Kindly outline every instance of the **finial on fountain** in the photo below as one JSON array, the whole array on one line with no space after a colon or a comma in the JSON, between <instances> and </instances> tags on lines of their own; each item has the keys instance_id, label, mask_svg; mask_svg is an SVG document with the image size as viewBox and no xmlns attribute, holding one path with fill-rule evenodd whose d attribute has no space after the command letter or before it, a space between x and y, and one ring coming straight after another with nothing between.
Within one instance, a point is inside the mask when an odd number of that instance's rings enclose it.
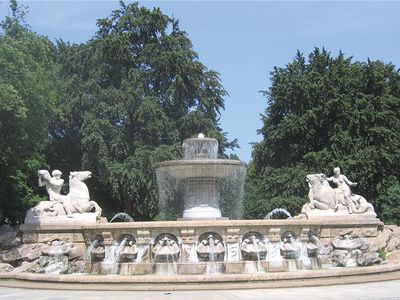
<instances>
[{"instance_id":1,"label":"finial on fountain","mask_svg":"<svg viewBox=\"0 0 400 300\"><path fill-rule=\"evenodd\" d=\"M198 136L198 138L202 138L201 139L205 138L205 135L203 133L199 133Z\"/></svg>"}]
</instances>

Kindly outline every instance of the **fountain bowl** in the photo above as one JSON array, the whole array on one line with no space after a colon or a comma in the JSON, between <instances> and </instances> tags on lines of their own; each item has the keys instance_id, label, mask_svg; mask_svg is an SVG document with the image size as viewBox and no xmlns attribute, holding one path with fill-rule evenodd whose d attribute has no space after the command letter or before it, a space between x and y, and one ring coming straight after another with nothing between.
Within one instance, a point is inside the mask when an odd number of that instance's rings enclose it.
<instances>
[{"instance_id":1,"label":"fountain bowl","mask_svg":"<svg viewBox=\"0 0 400 300\"><path fill-rule=\"evenodd\" d=\"M222 159L199 159L197 160L177 160L160 162L157 167L157 172L164 172L173 177L177 179L198 178L224 178L230 176L240 168L245 168L245 163L241 161L236 160Z\"/></svg>"}]
</instances>

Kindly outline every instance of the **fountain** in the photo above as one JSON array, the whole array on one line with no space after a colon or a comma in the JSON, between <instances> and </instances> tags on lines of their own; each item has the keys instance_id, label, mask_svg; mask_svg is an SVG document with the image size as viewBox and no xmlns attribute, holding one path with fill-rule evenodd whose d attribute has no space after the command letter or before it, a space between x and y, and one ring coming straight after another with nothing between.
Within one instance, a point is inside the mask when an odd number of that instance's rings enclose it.
<instances>
[{"instance_id":1,"label":"fountain","mask_svg":"<svg viewBox=\"0 0 400 300\"><path fill-rule=\"evenodd\" d=\"M124 235L119 239L121 240L118 246L115 251L116 261L117 262L121 263L122 262L131 262L136 260L138 255L138 251L134 237L131 235Z\"/></svg>"},{"instance_id":2,"label":"fountain","mask_svg":"<svg viewBox=\"0 0 400 300\"><path fill-rule=\"evenodd\" d=\"M242 254L243 259L245 262L245 273L256 273L263 272L262 260L266 260L267 251L267 247L262 241L263 237L261 233L257 232L248 232L243 236L241 245L240 249Z\"/></svg>"},{"instance_id":3,"label":"fountain","mask_svg":"<svg viewBox=\"0 0 400 300\"><path fill-rule=\"evenodd\" d=\"M178 244L178 239L174 236L170 234L165 233L159 235L155 240L153 250L152 248L153 259L155 263L155 274L178 274L177 267L177 261L180 255L180 248Z\"/></svg>"},{"instance_id":4,"label":"fountain","mask_svg":"<svg viewBox=\"0 0 400 300\"><path fill-rule=\"evenodd\" d=\"M218 140L211 138L206 138L203 134L199 134L197 138L186 139L183 143L184 159L180 160L166 161L159 163L156 173L159 190L161 211L165 216L172 215L170 210L175 210L175 215L181 215L181 210L183 219L221 219L221 200L227 207L227 213L229 217L236 217L241 211L241 202L243 194L244 180L246 167L244 163L237 160L217 159L218 147Z\"/></svg>"},{"instance_id":5,"label":"fountain","mask_svg":"<svg viewBox=\"0 0 400 300\"><path fill-rule=\"evenodd\" d=\"M259 261L266 258L267 251L267 247L265 245L262 241L263 238L261 233L257 232L248 232L243 236L242 241L241 250L243 259L245 260L254 261Z\"/></svg>"},{"instance_id":6,"label":"fountain","mask_svg":"<svg viewBox=\"0 0 400 300\"><path fill-rule=\"evenodd\" d=\"M89 263L98 261L102 261L104 260L106 256L106 252L102 236L96 236L90 244L88 248L87 249L86 255L86 259Z\"/></svg>"},{"instance_id":7,"label":"fountain","mask_svg":"<svg viewBox=\"0 0 400 300\"><path fill-rule=\"evenodd\" d=\"M280 247L281 256L283 257L287 265L287 270L290 271L294 271L302 268L302 265L300 264L301 260L299 260L299 259L301 252L301 245L298 240L294 235L295 234L289 231L282 234L282 241Z\"/></svg>"},{"instance_id":8,"label":"fountain","mask_svg":"<svg viewBox=\"0 0 400 300\"><path fill-rule=\"evenodd\" d=\"M376 266L382 261L381 252L397 248L387 240L398 236L387 232L398 230L393 227L386 228L376 216L368 202L360 196L352 194L344 195L330 186L327 179L334 181L342 175L337 170L333 179L321 174L307 174L307 182L310 189L308 202L304 206L301 214L293 217L283 208L275 209L262 220L240 220L244 179L246 168L244 162L217 158L218 140L201 136L183 141L184 156L182 160L159 162L156 171L160 200L160 213L168 221L134 222L126 213L118 214L110 223L100 217L101 209L91 199L83 181L90 178L91 172L72 172L85 196L84 202L79 204L88 208L80 213L67 214L68 201L80 202L76 185L70 185L71 192L63 197L57 189L50 191L55 199L65 199L66 205L51 200L41 202L27 214L26 224L21 225L23 250L9 249L10 253L0 253L0 260L12 262L17 271L9 274L7 278L43 280L54 282L77 282L75 275L61 275L56 273L79 273L79 280L113 288L119 283L128 289L163 289L195 288L205 283L215 288L237 286L265 287L276 281L283 285L299 280L304 282L323 277L334 280L349 275L353 278L386 272L400 271L400 266L391 264ZM50 173L42 171L40 175L49 190L53 188ZM11 261L14 252L30 254L27 258ZM272 216L284 216L290 218L282 219ZM348 266L358 266L349 271ZM72 245L68 250L65 244Z\"/></svg>"},{"instance_id":9,"label":"fountain","mask_svg":"<svg viewBox=\"0 0 400 300\"><path fill-rule=\"evenodd\" d=\"M306 253L305 254L303 250L303 256L308 258L308 268L311 269L318 269L324 266L324 265L331 264L330 257L326 254L329 252L326 248L321 242L315 235L314 233L310 231L309 236L304 248Z\"/></svg>"}]
</instances>

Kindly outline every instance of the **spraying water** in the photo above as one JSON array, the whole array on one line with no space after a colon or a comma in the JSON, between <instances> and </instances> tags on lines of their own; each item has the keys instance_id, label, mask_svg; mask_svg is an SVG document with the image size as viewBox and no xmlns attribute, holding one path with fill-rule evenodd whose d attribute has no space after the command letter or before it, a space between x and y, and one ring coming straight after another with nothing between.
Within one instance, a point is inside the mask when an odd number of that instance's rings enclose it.
<instances>
[{"instance_id":1,"label":"spraying water","mask_svg":"<svg viewBox=\"0 0 400 300\"><path fill-rule=\"evenodd\" d=\"M68 268L68 258L66 255L66 251L64 242L56 240L52 242L51 246L48 252L49 258L49 265L43 270L47 274L57 274L64 273Z\"/></svg>"},{"instance_id":2,"label":"spraying water","mask_svg":"<svg viewBox=\"0 0 400 300\"><path fill-rule=\"evenodd\" d=\"M285 209L281 208L275 208L267 214L264 218L265 219L270 219L273 217L271 216L279 215L283 215L290 219L291 218L291 214Z\"/></svg>"},{"instance_id":3,"label":"spraying water","mask_svg":"<svg viewBox=\"0 0 400 300\"><path fill-rule=\"evenodd\" d=\"M136 263L141 263L144 256L147 252L149 250L149 246L147 245L139 245L138 247L138 251L136 261Z\"/></svg>"},{"instance_id":4,"label":"spraying water","mask_svg":"<svg viewBox=\"0 0 400 300\"><path fill-rule=\"evenodd\" d=\"M259 241L255 236L251 236L253 237L250 237L250 241L252 242L254 249L256 253L257 261L256 259L257 268L257 272L261 272L262 270L260 255L258 247L258 241Z\"/></svg>"},{"instance_id":5,"label":"spraying water","mask_svg":"<svg viewBox=\"0 0 400 300\"><path fill-rule=\"evenodd\" d=\"M112 274L118 274L118 265L120 261L120 258L122 251L124 248L128 240L128 239L126 236L115 249L114 254L114 260L112 263L111 275Z\"/></svg>"},{"instance_id":6,"label":"spraying water","mask_svg":"<svg viewBox=\"0 0 400 300\"><path fill-rule=\"evenodd\" d=\"M183 142L184 160L165 161L158 164L156 171L159 194L161 216L168 219L172 219L176 217L181 217L191 219L217 219L222 217L221 209L226 216L233 218L240 218L242 211L242 204L245 174L246 168L244 163L237 160L217 159L218 147L218 140L211 138L205 138L203 134L196 138L187 139Z\"/></svg>"},{"instance_id":7,"label":"spraying water","mask_svg":"<svg viewBox=\"0 0 400 300\"><path fill-rule=\"evenodd\" d=\"M215 274L217 273L215 261L215 253L214 244L214 240L212 235L209 235L208 240L209 250L209 261L206 268L206 274Z\"/></svg>"},{"instance_id":8,"label":"spraying water","mask_svg":"<svg viewBox=\"0 0 400 300\"><path fill-rule=\"evenodd\" d=\"M154 258L154 262L156 262L155 271L156 274L171 275L175 275L178 273L177 260L180 253L180 249L176 241L176 237L172 235L168 234L162 234L157 237L155 241L155 245L152 251Z\"/></svg>"},{"instance_id":9,"label":"spraying water","mask_svg":"<svg viewBox=\"0 0 400 300\"><path fill-rule=\"evenodd\" d=\"M128 214L124 212L120 212L113 216L110 222L134 222L134 219Z\"/></svg>"},{"instance_id":10,"label":"spraying water","mask_svg":"<svg viewBox=\"0 0 400 300\"><path fill-rule=\"evenodd\" d=\"M85 257L85 259L88 263L92 263L92 254L95 248L96 247L97 247L100 241L98 240L100 239L94 239L91 243L87 249Z\"/></svg>"},{"instance_id":11,"label":"spraying water","mask_svg":"<svg viewBox=\"0 0 400 300\"><path fill-rule=\"evenodd\" d=\"M116 250L118 246L118 242L115 242L111 245L106 245L105 248L105 257L102 263L102 265L103 269L107 270L109 274L117 274L118 268L118 267L116 259Z\"/></svg>"}]
</instances>

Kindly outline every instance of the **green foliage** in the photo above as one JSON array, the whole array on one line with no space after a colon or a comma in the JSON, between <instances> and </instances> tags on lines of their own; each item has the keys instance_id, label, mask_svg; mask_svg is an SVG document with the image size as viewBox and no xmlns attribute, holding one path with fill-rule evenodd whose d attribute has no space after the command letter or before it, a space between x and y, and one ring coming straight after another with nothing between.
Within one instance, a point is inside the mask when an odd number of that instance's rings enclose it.
<instances>
[{"instance_id":1,"label":"green foliage","mask_svg":"<svg viewBox=\"0 0 400 300\"><path fill-rule=\"evenodd\" d=\"M284 68L275 68L272 74L272 87L264 94L268 100L268 105L260 132L264 139L254 147L252 164L247 178L246 217L259 217L276 207L286 208L293 214L299 213L301 207L307 200L306 174L319 173L332 174L333 167L340 166L344 174L360 184L353 191L366 197L374 206L379 215L385 220L398 221L398 189L400 154L400 74L393 64L386 64L380 61L354 62L340 53L337 57L333 57L325 50L316 48L309 56L308 60L300 53Z\"/></svg>"},{"instance_id":2,"label":"green foliage","mask_svg":"<svg viewBox=\"0 0 400 300\"><path fill-rule=\"evenodd\" d=\"M92 198L99 202L109 216L117 212L124 211L133 216L135 220L152 219L158 212L157 190L155 183L155 169L158 162L182 157L180 144L185 139L201 132L220 141L220 156L226 147L236 147L236 141L229 143L218 125L220 111L224 108L224 97L226 93L221 84L217 73L208 69L199 61L185 32L180 29L177 21L165 15L158 9L151 10L134 4L126 5L121 1L120 9L113 11L110 17L98 20L98 31L93 39L82 45L70 45L60 41L58 45L62 80L64 84L58 103L61 112L57 122L52 122L50 134L51 141L47 148L48 163L63 170L82 169L92 170L94 176L91 183Z\"/></svg>"},{"instance_id":3,"label":"green foliage","mask_svg":"<svg viewBox=\"0 0 400 300\"><path fill-rule=\"evenodd\" d=\"M15 1L11 1L12 17L7 17L1 24L3 32L0 36L0 223L6 219L14 223L22 220L27 208L37 202L41 198L35 195L32 187L36 185L36 170L45 165L45 161L43 153L45 143L47 136L47 129L50 119L54 112L56 95L55 88L57 84L54 79L57 69L55 62L55 55L53 46L48 40L30 31L23 23L24 10Z\"/></svg>"},{"instance_id":4,"label":"green foliage","mask_svg":"<svg viewBox=\"0 0 400 300\"><path fill-rule=\"evenodd\" d=\"M384 179L377 187L378 192L380 196L379 200L382 204L382 211L381 215L384 220L386 224L391 224L400 225L400 184L397 178L393 176L388 176L390 177Z\"/></svg>"},{"instance_id":5,"label":"green foliage","mask_svg":"<svg viewBox=\"0 0 400 300\"><path fill-rule=\"evenodd\" d=\"M382 248L378 250L378 253L379 257L383 259L384 260L386 260L386 257L387 253L385 249L386 248Z\"/></svg>"},{"instance_id":6,"label":"green foliage","mask_svg":"<svg viewBox=\"0 0 400 300\"><path fill-rule=\"evenodd\" d=\"M0 23L0 27L4 30L5 34L10 37L15 39L20 38L24 35L29 27L26 23L24 19L28 8L22 5L18 4L16 0L10 0L10 5L11 16L6 16L4 20Z\"/></svg>"}]
</instances>

